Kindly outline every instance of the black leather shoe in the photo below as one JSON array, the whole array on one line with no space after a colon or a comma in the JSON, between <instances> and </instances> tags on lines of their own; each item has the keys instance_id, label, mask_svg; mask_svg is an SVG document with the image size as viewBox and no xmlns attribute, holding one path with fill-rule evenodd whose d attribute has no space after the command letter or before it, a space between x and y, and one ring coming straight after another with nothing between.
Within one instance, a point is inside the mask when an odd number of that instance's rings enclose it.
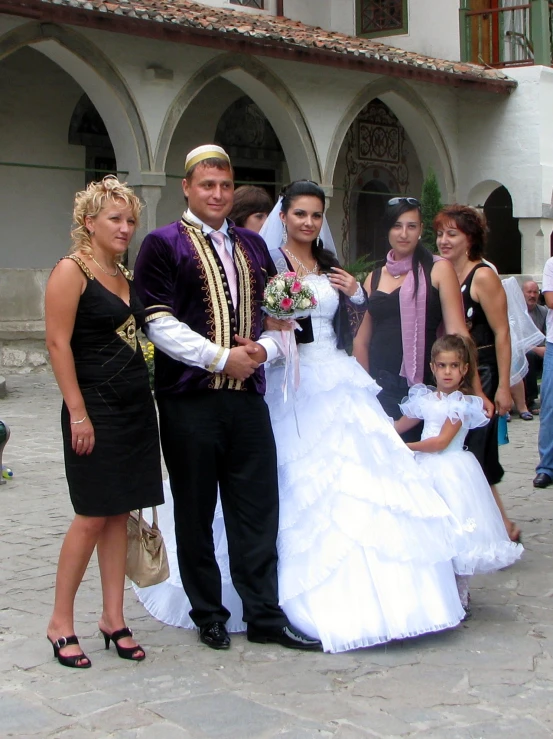
<instances>
[{"instance_id":1,"label":"black leather shoe","mask_svg":"<svg viewBox=\"0 0 553 739\"><path fill-rule=\"evenodd\" d=\"M548 474L544 473L540 473L536 475L533 481L533 486L537 488L545 488L552 484L553 480Z\"/></svg>"},{"instance_id":2,"label":"black leather shoe","mask_svg":"<svg viewBox=\"0 0 553 739\"><path fill-rule=\"evenodd\" d=\"M309 637L293 627L289 625L280 628L264 629L259 629L252 625L248 625L247 632L247 638L249 642L264 643L275 643L287 648L317 651L322 651L322 645L320 641Z\"/></svg>"},{"instance_id":3,"label":"black leather shoe","mask_svg":"<svg viewBox=\"0 0 553 739\"><path fill-rule=\"evenodd\" d=\"M200 627L200 640L209 647L215 649L229 649L231 641L224 623L222 622L213 622L211 623Z\"/></svg>"}]
</instances>

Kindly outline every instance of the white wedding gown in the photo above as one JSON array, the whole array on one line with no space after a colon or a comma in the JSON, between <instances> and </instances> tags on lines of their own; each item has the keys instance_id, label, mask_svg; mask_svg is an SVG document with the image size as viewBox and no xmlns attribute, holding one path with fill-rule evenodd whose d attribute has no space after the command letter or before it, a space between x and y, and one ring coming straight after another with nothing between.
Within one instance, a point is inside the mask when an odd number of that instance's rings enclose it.
<instances>
[{"instance_id":1,"label":"white wedding gown","mask_svg":"<svg viewBox=\"0 0 553 739\"><path fill-rule=\"evenodd\" d=\"M273 366L267 373L267 399L277 446L280 504L279 546L279 602L292 624L322 641L325 651L337 652L437 631L457 625L464 615L457 590L451 561L457 551L459 526L396 432L376 398L380 388L354 359L337 348L332 319L338 306L338 295L325 276L308 276L319 303L312 313L314 343L299 345L301 381L294 398L284 402L282 390L284 366ZM166 583L135 591L151 614L168 624L191 628L190 605L179 579L170 503L160 508L160 523L169 552L171 575ZM230 580L222 513L219 505L213 526L217 555L223 578L223 602L233 615L227 624L230 631L244 630L240 600Z\"/></svg>"}]
</instances>

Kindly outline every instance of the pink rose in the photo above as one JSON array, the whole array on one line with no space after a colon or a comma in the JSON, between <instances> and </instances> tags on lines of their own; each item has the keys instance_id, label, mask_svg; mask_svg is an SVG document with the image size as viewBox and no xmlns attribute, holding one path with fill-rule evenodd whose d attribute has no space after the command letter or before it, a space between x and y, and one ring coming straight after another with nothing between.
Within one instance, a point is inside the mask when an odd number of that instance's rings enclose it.
<instances>
[{"instance_id":1,"label":"pink rose","mask_svg":"<svg viewBox=\"0 0 553 739\"><path fill-rule=\"evenodd\" d=\"M312 306L316 306L317 305L317 301L314 295L311 298L311 304Z\"/></svg>"},{"instance_id":2,"label":"pink rose","mask_svg":"<svg viewBox=\"0 0 553 739\"><path fill-rule=\"evenodd\" d=\"M293 300L290 298L286 297L281 300L280 304L280 308L284 310L289 310L292 308L293 304Z\"/></svg>"},{"instance_id":3,"label":"pink rose","mask_svg":"<svg viewBox=\"0 0 553 739\"><path fill-rule=\"evenodd\" d=\"M290 271L288 271L284 273L284 276L287 278L292 278L296 277L296 272Z\"/></svg>"},{"instance_id":4,"label":"pink rose","mask_svg":"<svg viewBox=\"0 0 553 739\"><path fill-rule=\"evenodd\" d=\"M293 294L296 294L300 292L302 288L302 284L300 281L296 280L297 281L294 281L290 288L290 292Z\"/></svg>"}]
</instances>

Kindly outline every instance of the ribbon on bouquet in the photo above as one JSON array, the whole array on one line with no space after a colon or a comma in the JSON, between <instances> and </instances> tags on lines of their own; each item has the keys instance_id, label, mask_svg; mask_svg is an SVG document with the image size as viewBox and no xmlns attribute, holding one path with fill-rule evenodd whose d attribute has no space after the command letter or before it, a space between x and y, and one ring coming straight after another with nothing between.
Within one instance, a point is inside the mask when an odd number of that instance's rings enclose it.
<instances>
[{"instance_id":1,"label":"ribbon on bouquet","mask_svg":"<svg viewBox=\"0 0 553 739\"><path fill-rule=\"evenodd\" d=\"M299 387L300 381L300 370L299 355L295 335L295 330L303 330L295 320L291 322L291 330L271 332L273 338L285 360L284 373L282 388L284 403L288 403L289 395L294 405L294 414L298 436L301 436L299 429L299 425L295 407L295 394Z\"/></svg>"}]
</instances>

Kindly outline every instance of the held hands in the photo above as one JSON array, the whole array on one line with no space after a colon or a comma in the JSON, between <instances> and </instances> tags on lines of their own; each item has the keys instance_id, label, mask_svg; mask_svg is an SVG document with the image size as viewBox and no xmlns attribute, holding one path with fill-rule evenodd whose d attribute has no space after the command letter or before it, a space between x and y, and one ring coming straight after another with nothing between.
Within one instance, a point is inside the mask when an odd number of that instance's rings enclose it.
<instances>
[{"instance_id":1,"label":"held hands","mask_svg":"<svg viewBox=\"0 0 553 739\"><path fill-rule=\"evenodd\" d=\"M356 292L358 288L358 284L355 278L343 269L336 267L332 267L330 273L328 273L328 278L332 286L336 289L341 291L349 297L352 297Z\"/></svg>"},{"instance_id":2,"label":"held hands","mask_svg":"<svg viewBox=\"0 0 553 739\"><path fill-rule=\"evenodd\" d=\"M293 330L294 321L289 319L278 319L269 315L264 318L264 331L289 331Z\"/></svg>"},{"instance_id":3,"label":"held hands","mask_svg":"<svg viewBox=\"0 0 553 739\"><path fill-rule=\"evenodd\" d=\"M224 373L236 380L244 381L253 374L258 367L266 360L267 356L264 348L250 339L246 339L236 335L234 340L240 345L229 350L229 355L224 367Z\"/></svg>"},{"instance_id":4,"label":"held hands","mask_svg":"<svg viewBox=\"0 0 553 739\"><path fill-rule=\"evenodd\" d=\"M94 429L90 420L87 416L82 423L75 422L80 420L78 414L74 415L72 414L70 419L71 421L71 432L72 436L71 443L73 451L79 456L90 455L93 450L95 444Z\"/></svg>"}]
</instances>

